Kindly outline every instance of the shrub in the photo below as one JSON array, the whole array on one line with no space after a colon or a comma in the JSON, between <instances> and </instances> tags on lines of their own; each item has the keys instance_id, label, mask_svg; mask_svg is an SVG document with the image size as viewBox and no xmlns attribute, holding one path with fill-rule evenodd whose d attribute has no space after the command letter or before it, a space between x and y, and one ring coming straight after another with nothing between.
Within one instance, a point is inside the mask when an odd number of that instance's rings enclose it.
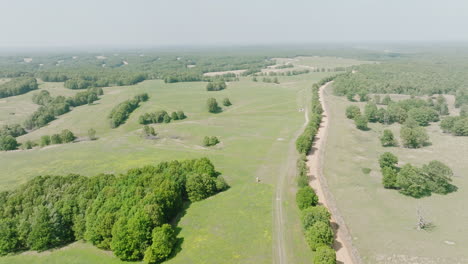
<instances>
[{"instance_id":1,"label":"shrub","mask_svg":"<svg viewBox=\"0 0 468 264\"><path fill-rule=\"evenodd\" d=\"M364 115L369 122L377 122L378 120L378 110L377 105L373 102L369 102L365 105L364 114Z\"/></svg>"},{"instance_id":2,"label":"shrub","mask_svg":"<svg viewBox=\"0 0 468 264\"><path fill-rule=\"evenodd\" d=\"M356 128L360 129L361 130L369 130L369 129L367 125L368 123L367 118L361 115L357 115L354 120L355 122Z\"/></svg>"},{"instance_id":3,"label":"shrub","mask_svg":"<svg viewBox=\"0 0 468 264\"><path fill-rule=\"evenodd\" d=\"M65 143L73 142L76 138L72 132L70 130L66 129L64 131L63 129L60 135L61 138L64 144Z\"/></svg>"},{"instance_id":4,"label":"shrub","mask_svg":"<svg viewBox=\"0 0 468 264\"><path fill-rule=\"evenodd\" d=\"M40 146L42 147L50 145L51 141L51 139L49 135L44 135L43 137L42 135L40 142Z\"/></svg>"},{"instance_id":5,"label":"shrub","mask_svg":"<svg viewBox=\"0 0 468 264\"><path fill-rule=\"evenodd\" d=\"M181 120L185 119L186 117L185 113L183 111L179 110L177 112L178 119Z\"/></svg>"},{"instance_id":6,"label":"shrub","mask_svg":"<svg viewBox=\"0 0 468 264\"><path fill-rule=\"evenodd\" d=\"M219 107L217 102L215 98L208 98L207 103L207 108L210 113L217 113L221 112L221 108Z\"/></svg>"},{"instance_id":7,"label":"shrub","mask_svg":"<svg viewBox=\"0 0 468 264\"><path fill-rule=\"evenodd\" d=\"M360 109L359 107L354 105L351 105L346 108L346 117L350 119L353 119L358 116L361 115Z\"/></svg>"},{"instance_id":8,"label":"shrub","mask_svg":"<svg viewBox=\"0 0 468 264\"><path fill-rule=\"evenodd\" d=\"M327 209L323 206L317 205L319 206L308 207L301 211L301 220L304 230L306 230L317 222L322 221L320 222L329 223L331 215Z\"/></svg>"},{"instance_id":9,"label":"shrub","mask_svg":"<svg viewBox=\"0 0 468 264\"><path fill-rule=\"evenodd\" d=\"M62 139L60 135L58 134L54 134L50 137L51 143L52 144L62 144Z\"/></svg>"},{"instance_id":10,"label":"shrub","mask_svg":"<svg viewBox=\"0 0 468 264\"><path fill-rule=\"evenodd\" d=\"M379 164L381 168L389 167L390 168L395 168L395 167L398 162L398 157L393 154L389 152L384 152L379 158Z\"/></svg>"},{"instance_id":11,"label":"shrub","mask_svg":"<svg viewBox=\"0 0 468 264\"><path fill-rule=\"evenodd\" d=\"M207 147L216 145L217 144L220 142L218 138L214 136L211 137L205 136L203 142L203 146Z\"/></svg>"},{"instance_id":12,"label":"shrub","mask_svg":"<svg viewBox=\"0 0 468 264\"><path fill-rule=\"evenodd\" d=\"M397 143L396 139L395 139L392 131L388 129L385 129L383 132L382 138L381 136L380 139L382 146L387 147L392 146L396 146L397 144Z\"/></svg>"},{"instance_id":13,"label":"shrub","mask_svg":"<svg viewBox=\"0 0 468 264\"><path fill-rule=\"evenodd\" d=\"M306 240L311 249L315 251L318 247L323 246L331 246L333 242L334 238L334 234L333 231L328 223L323 223L325 222L318 221L313 225L306 230L305 237L306 235Z\"/></svg>"},{"instance_id":14,"label":"shrub","mask_svg":"<svg viewBox=\"0 0 468 264\"><path fill-rule=\"evenodd\" d=\"M402 143L403 146L409 148L419 148L423 146L428 143L429 138L424 128L422 127L416 126L416 127L404 125L401 129L400 131L400 135Z\"/></svg>"},{"instance_id":15,"label":"shrub","mask_svg":"<svg viewBox=\"0 0 468 264\"><path fill-rule=\"evenodd\" d=\"M314 255L313 262L315 264L336 264L336 254L334 250L330 247L328 246L318 246Z\"/></svg>"},{"instance_id":16,"label":"shrub","mask_svg":"<svg viewBox=\"0 0 468 264\"><path fill-rule=\"evenodd\" d=\"M232 104L229 99L230 98L224 98L223 101L223 105L227 107L227 106L231 106Z\"/></svg>"},{"instance_id":17,"label":"shrub","mask_svg":"<svg viewBox=\"0 0 468 264\"><path fill-rule=\"evenodd\" d=\"M298 190L296 194L296 202L300 210L303 210L311 206L316 206L318 202L318 197L310 186L306 186Z\"/></svg>"}]
</instances>

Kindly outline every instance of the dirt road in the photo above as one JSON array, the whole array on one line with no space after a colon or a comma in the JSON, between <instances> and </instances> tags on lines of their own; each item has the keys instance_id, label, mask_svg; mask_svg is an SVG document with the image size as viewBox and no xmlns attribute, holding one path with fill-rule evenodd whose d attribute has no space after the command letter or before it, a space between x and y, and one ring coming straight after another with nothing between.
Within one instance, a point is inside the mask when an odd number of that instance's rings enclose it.
<instances>
[{"instance_id":1,"label":"dirt road","mask_svg":"<svg viewBox=\"0 0 468 264\"><path fill-rule=\"evenodd\" d=\"M327 136L329 125L328 115L329 115L328 107L325 103L324 99L325 89L330 83L328 83L320 87L320 100L324 110L322 122L317 134L312 148L307 157L307 163L309 170L309 175L311 180L309 184L315 191L319 198L319 203L328 208L332 216L331 222L335 232L335 241L333 246L336 251L337 259L337 263L352 264L360 264L361 261L356 251L352 247L351 237L343 220L336 206L332 196L328 189L326 180L323 176L323 161Z\"/></svg>"}]
</instances>

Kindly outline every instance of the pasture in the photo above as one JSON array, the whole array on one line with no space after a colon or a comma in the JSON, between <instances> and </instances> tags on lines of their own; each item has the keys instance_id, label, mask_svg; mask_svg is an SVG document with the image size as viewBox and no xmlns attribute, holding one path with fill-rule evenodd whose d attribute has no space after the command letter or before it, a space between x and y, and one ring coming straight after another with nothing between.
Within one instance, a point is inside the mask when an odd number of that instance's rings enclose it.
<instances>
[{"instance_id":1,"label":"pasture","mask_svg":"<svg viewBox=\"0 0 468 264\"><path fill-rule=\"evenodd\" d=\"M330 126L324 161L324 173L332 193L353 237L354 245L360 253L365 263L468 263L468 255L466 249L468 243L466 221L468 217L465 201L468 197L468 182L467 178L468 164L465 159L468 155L468 138L452 136L441 131L438 123L431 124L427 129L432 145L419 149L407 149L399 147L382 147L379 139L384 129L391 129L399 141L400 124L385 126L378 123L369 123L370 131L362 131L355 128L354 122L345 117L345 107L352 104L358 105L363 109L365 103L351 103L344 97L332 96L332 87L328 87L325 100L330 107ZM378 159L381 154L388 151L398 156L400 164L409 163L419 166L433 160L439 160L451 167L454 172L453 183L458 187L458 191L447 195L436 195L419 199L405 196L394 190L384 189L381 182L381 176ZM426 231L416 230L418 208L426 220L431 221L434 225L433 229ZM456 112L453 108L453 97L448 97L452 114ZM371 172L367 174L362 172L362 168L370 168ZM392 99L397 100L404 97L392 95Z\"/></svg>"}]
</instances>

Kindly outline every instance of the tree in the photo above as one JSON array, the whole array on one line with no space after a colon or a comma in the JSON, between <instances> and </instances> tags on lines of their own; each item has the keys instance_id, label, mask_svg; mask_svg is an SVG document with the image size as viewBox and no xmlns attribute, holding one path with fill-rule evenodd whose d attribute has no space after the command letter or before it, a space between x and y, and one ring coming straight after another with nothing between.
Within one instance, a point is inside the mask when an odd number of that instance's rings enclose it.
<instances>
[{"instance_id":1,"label":"tree","mask_svg":"<svg viewBox=\"0 0 468 264\"><path fill-rule=\"evenodd\" d=\"M54 232L53 227L50 216L50 212L48 208L44 206L39 206L35 212L33 218L31 225L31 230L27 239L27 243L30 248L34 250L41 251L48 249L56 244L56 238Z\"/></svg>"},{"instance_id":2,"label":"tree","mask_svg":"<svg viewBox=\"0 0 468 264\"><path fill-rule=\"evenodd\" d=\"M273 81L275 84L279 84L279 81L277 77L275 77Z\"/></svg>"},{"instance_id":3,"label":"tree","mask_svg":"<svg viewBox=\"0 0 468 264\"><path fill-rule=\"evenodd\" d=\"M314 255L313 262L315 264L336 264L336 254L334 250L329 246L318 246Z\"/></svg>"},{"instance_id":4,"label":"tree","mask_svg":"<svg viewBox=\"0 0 468 264\"><path fill-rule=\"evenodd\" d=\"M329 223L331 215L327 209L323 206L322 206L316 205L318 206L308 207L301 211L301 220L304 230L306 230L317 222L322 221L320 222Z\"/></svg>"},{"instance_id":5,"label":"tree","mask_svg":"<svg viewBox=\"0 0 468 264\"><path fill-rule=\"evenodd\" d=\"M305 237L306 235L306 240L308 243L311 249L315 251L318 247L325 245L326 246L331 246L333 242L334 238L334 236L333 231L328 223L325 223L320 221L318 222L317 222L306 230Z\"/></svg>"},{"instance_id":6,"label":"tree","mask_svg":"<svg viewBox=\"0 0 468 264\"><path fill-rule=\"evenodd\" d=\"M227 107L227 106L231 106L232 104L229 99L230 98L224 98L223 101L223 105Z\"/></svg>"},{"instance_id":7,"label":"tree","mask_svg":"<svg viewBox=\"0 0 468 264\"><path fill-rule=\"evenodd\" d=\"M369 122L377 122L378 120L378 110L377 105L373 102L368 102L365 106L364 112L364 116L366 117Z\"/></svg>"},{"instance_id":8,"label":"tree","mask_svg":"<svg viewBox=\"0 0 468 264\"><path fill-rule=\"evenodd\" d=\"M16 150L19 145L15 138L10 135L3 135L5 136L0 136L0 149L1 151Z\"/></svg>"},{"instance_id":9,"label":"tree","mask_svg":"<svg viewBox=\"0 0 468 264\"><path fill-rule=\"evenodd\" d=\"M160 227L154 228L152 234L152 242L151 246L149 246L145 252L144 262L152 264L160 263L169 257L176 243L176 236L174 231L170 225L165 224Z\"/></svg>"},{"instance_id":10,"label":"tree","mask_svg":"<svg viewBox=\"0 0 468 264\"><path fill-rule=\"evenodd\" d=\"M220 142L218 138L214 136L211 137L205 136L203 142L203 146L207 147L216 145L217 144Z\"/></svg>"},{"instance_id":11,"label":"tree","mask_svg":"<svg viewBox=\"0 0 468 264\"><path fill-rule=\"evenodd\" d=\"M392 101L389 95L386 95L383 99L381 103L383 105L389 105Z\"/></svg>"},{"instance_id":12,"label":"tree","mask_svg":"<svg viewBox=\"0 0 468 264\"><path fill-rule=\"evenodd\" d=\"M72 142L74 141L76 137L74 135L70 130L66 129L64 131L63 129L60 135L62 139L63 143L67 143Z\"/></svg>"},{"instance_id":13,"label":"tree","mask_svg":"<svg viewBox=\"0 0 468 264\"><path fill-rule=\"evenodd\" d=\"M360 108L358 106L354 105L351 105L346 108L346 117L350 119L354 119L356 117L361 115Z\"/></svg>"},{"instance_id":14,"label":"tree","mask_svg":"<svg viewBox=\"0 0 468 264\"><path fill-rule=\"evenodd\" d=\"M52 144L62 144L62 139L60 135L58 134L54 134L50 137L51 143Z\"/></svg>"},{"instance_id":15,"label":"tree","mask_svg":"<svg viewBox=\"0 0 468 264\"><path fill-rule=\"evenodd\" d=\"M416 125L412 119L408 119L402 127L400 131L400 136L402 141L402 145L405 147L410 148L418 148L423 146L428 143L429 138L424 128L418 126L416 122Z\"/></svg>"},{"instance_id":16,"label":"tree","mask_svg":"<svg viewBox=\"0 0 468 264\"><path fill-rule=\"evenodd\" d=\"M18 239L18 234L15 220L6 218L4 219L0 219L0 256L2 256L15 251L17 250L20 244L20 242Z\"/></svg>"},{"instance_id":17,"label":"tree","mask_svg":"<svg viewBox=\"0 0 468 264\"><path fill-rule=\"evenodd\" d=\"M193 202L202 200L216 193L217 189L216 188L216 183L215 178L210 176L206 174L192 174L187 176L186 188L189 199Z\"/></svg>"},{"instance_id":18,"label":"tree","mask_svg":"<svg viewBox=\"0 0 468 264\"><path fill-rule=\"evenodd\" d=\"M393 189L394 189L398 188L397 181L397 173L396 168L388 167L383 167L382 170L382 177L383 175L382 182L384 188Z\"/></svg>"},{"instance_id":19,"label":"tree","mask_svg":"<svg viewBox=\"0 0 468 264\"><path fill-rule=\"evenodd\" d=\"M147 125L146 124L143 128L144 134L147 137L153 137L157 135L157 134L154 129L154 128Z\"/></svg>"},{"instance_id":20,"label":"tree","mask_svg":"<svg viewBox=\"0 0 468 264\"><path fill-rule=\"evenodd\" d=\"M434 160L425 165L422 166L421 172L427 180L428 188L431 192L442 194L446 194L454 190L454 186L450 183L452 180L453 172L448 166L443 163L439 161Z\"/></svg>"},{"instance_id":21,"label":"tree","mask_svg":"<svg viewBox=\"0 0 468 264\"><path fill-rule=\"evenodd\" d=\"M318 202L318 197L315 193L315 192L309 185L298 190L296 194L296 202L300 210L303 210L311 206L316 206Z\"/></svg>"},{"instance_id":22,"label":"tree","mask_svg":"<svg viewBox=\"0 0 468 264\"><path fill-rule=\"evenodd\" d=\"M453 126L451 130L454 135L459 136L468 136L468 118L463 118L456 120L453 124Z\"/></svg>"},{"instance_id":23,"label":"tree","mask_svg":"<svg viewBox=\"0 0 468 264\"><path fill-rule=\"evenodd\" d=\"M219 107L217 102L215 98L208 98L207 103L207 108L210 113L219 113L221 110L221 108Z\"/></svg>"},{"instance_id":24,"label":"tree","mask_svg":"<svg viewBox=\"0 0 468 264\"><path fill-rule=\"evenodd\" d=\"M466 105L462 105L460 109L460 116L463 117L467 117L468 115L468 105L464 104Z\"/></svg>"},{"instance_id":25,"label":"tree","mask_svg":"<svg viewBox=\"0 0 468 264\"><path fill-rule=\"evenodd\" d=\"M50 136L46 135L45 135L41 137L40 146L42 147L50 145L51 141Z\"/></svg>"},{"instance_id":26,"label":"tree","mask_svg":"<svg viewBox=\"0 0 468 264\"><path fill-rule=\"evenodd\" d=\"M97 139L96 135L96 131L92 128L90 128L87 133L88 133L88 136L89 140L95 140Z\"/></svg>"},{"instance_id":27,"label":"tree","mask_svg":"<svg viewBox=\"0 0 468 264\"><path fill-rule=\"evenodd\" d=\"M431 122L435 122L439 120L439 115L434 109L427 107L417 107L419 108L414 108L409 110L408 113L408 118L410 118L414 120L421 126L426 126Z\"/></svg>"},{"instance_id":28,"label":"tree","mask_svg":"<svg viewBox=\"0 0 468 264\"><path fill-rule=\"evenodd\" d=\"M379 159L379 164L381 168L389 167L390 168L395 168L397 163L398 163L398 157L393 154L389 152L386 152L382 154Z\"/></svg>"},{"instance_id":29,"label":"tree","mask_svg":"<svg viewBox=\"0 0 468 264\"><path fill-rule=\"evenodd\" d=\"M387 147L392 146L396 146L397 144L397 143L396 139L395 139L392 131L388 129L385 129L381 138L380 139L382 146Z\"/></svg>"},{"instance_id":30,"label":"tree","mask_svg":"<svg viewBox=\"0 0 468 264\"><path fill-rule=\"evenodd\" d=\"M186 117L186 116L182 110L178 110L177 113L178 119L181 120L185 119Z\"/></svg>"},{"instance_id":31,"label":"tree","mask_svg":"<svg viewBox=\"0 0 468 264\"><path fill-rule=\"evenodd\" d=\"M425 178L419 169L415 167L410 164L405 164L398 173L396 181L397 185L400 189L401 193L417 198L430 195L430 191L428 188L427 183Z\"/></svg>"},{"instance_id":32,"label":"tree","mask_svg":"<svg viewBox=\"0 0 468 264\"><path fill-rule=\"evenodd\" d=\"M35 145L35 143L33 141L29 140L28 140L23 144L23 148L26 149L32 149Z\"/></svg>"},{"instance_id":33,"label":"tree","mask_svg":"<svg viewBox=\"0 0 468 264\"><path fill-rule=\"evenodd\" d=\"M163 122L166 123L170 123L171 119L171 118L167 113L165 116L164 114Z\"/></svg>"},{"instance_id":34,"label":"tree","mask_svg":"<svg viewBox=\"0 0 468 264\"><path fill-rule=\"evenodd\" d=\"M179 119L177 113L176 112L172 112L171 115L171 119L174 120L178 120Z\"/></svg>"},{"instance_id":35,"label":"tree","mask_svg":"<svg viewBox=\"0 0 468 264\"><path fill-rule=\"evenodd\" d=\"M361 130L369 130L368 126L367 125L368 123L367 118L362 115L357 115L354 120L355 122L356 128L360 129Z\"/></svg>"}]
</instances>

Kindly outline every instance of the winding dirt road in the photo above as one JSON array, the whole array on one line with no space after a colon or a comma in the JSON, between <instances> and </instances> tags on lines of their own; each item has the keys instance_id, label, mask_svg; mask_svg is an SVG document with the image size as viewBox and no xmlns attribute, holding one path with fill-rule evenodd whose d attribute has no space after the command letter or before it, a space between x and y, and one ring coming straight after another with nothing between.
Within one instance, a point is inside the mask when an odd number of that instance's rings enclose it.
<instances>
[{"instance_id":1,"label":"winding dirt road","mask_svg":"<svg viewBox=\"0 0 468 264\"><path fill-rule=\"evenodd\" d=\"M331 214L331 220L332 226L335 232L335 241L333 246L336 251L337 263L352 264L360 264L361 262L360 257L352 246L351 236L337 208L333 197L329 191L327 185L326 180L323 176L323 161L329 125L328 115L329 115L328 107L326 104L324 99L325 89L331 82L330 82L320 87L320 101L324 110L322 122L317 134L312 148L307 157L307 163L309 170L309 175L311 180L309 184L315 191L319 199L319 203L328 208Z\"/></svg>"}]
</instances>

